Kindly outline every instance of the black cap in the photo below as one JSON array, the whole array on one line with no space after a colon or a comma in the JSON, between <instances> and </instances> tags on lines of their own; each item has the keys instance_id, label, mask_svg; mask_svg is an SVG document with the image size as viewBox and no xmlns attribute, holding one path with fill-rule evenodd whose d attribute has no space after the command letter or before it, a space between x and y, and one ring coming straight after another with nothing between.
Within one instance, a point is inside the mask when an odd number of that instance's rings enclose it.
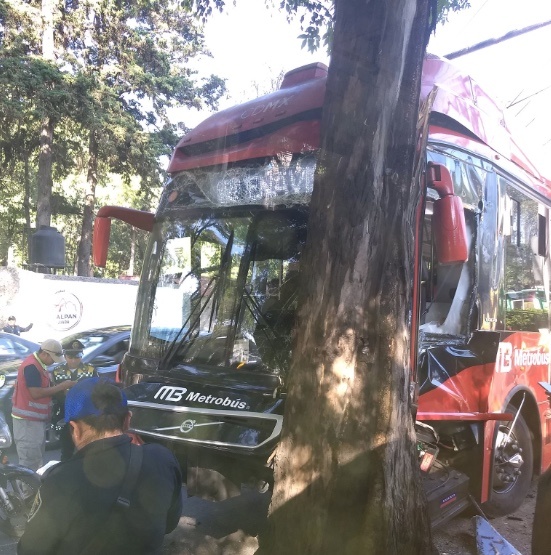
<instances>
[{"instance_id":1,"label":"black cap","mask_svg":"<svg viewBox=\"0 0 551 555\"><path fill-rule=\"evenodd\" d=\"M84 348L84 346L81 342L77 340L74 340L64 346L64 354L69 355L74 355L81 354Z\"/></svg>"}]
</instances>

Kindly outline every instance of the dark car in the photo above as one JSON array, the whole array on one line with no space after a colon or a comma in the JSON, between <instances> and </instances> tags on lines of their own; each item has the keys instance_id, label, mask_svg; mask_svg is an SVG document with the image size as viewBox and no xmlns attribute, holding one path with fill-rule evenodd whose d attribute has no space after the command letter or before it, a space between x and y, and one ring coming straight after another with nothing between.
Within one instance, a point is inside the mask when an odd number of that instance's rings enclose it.
<instances>
[{"instance_id":1,"label":"dark car","mask_svg":"<svg viewBox=\"0 0 551 555\"><path fill-rule=\"evenodd\" d=\"M82 361L95 367L98 375L114 379L117 368L121 361L124 355L128 350L131 326L116 326L94 329L76 333L66 337L61 340L62 345L66 345L71 343L76 340L80 341L84 346Z\"/></svg>"},{"instance_id":2,"label":"dark car","mask_svg":"<svg viewBox=\"0 0 551 555\"><path fill-rule=\"evenodd\" d=\"M39 348L39 344L9 333L4 332L0 332L0 373L6 373L1 371L4 368L11 368L11 366L1 364L7 362L21 361Z\"/></svg>"},{"instance_id":3,"label":"dark car","mask_svg":"<svg viewBox=\"0 0 551 555\"><path fill-rule=\"evenodd\" d=\"M89 330L69 335L61 340L62 345L66 345L77 339L84 345L83 362L95 367L98 375L114 379L118 365L128 349L131 326L114 326ZM28 341L17 336L5 333L0 333L0 347L2 338L7 337L6 343L12 339L19 344L17 348L13 346L21 356L2 363L2 352L0 349L0 407L11 429L11 411L13 390L19 364L29 354L38 350L39 344ZM47 432L46 445L48 449L56 448L58 444L58 431L52 426ZM27 345L28 351L24 352L23 345Z\"/></svg>"}]
</instances>

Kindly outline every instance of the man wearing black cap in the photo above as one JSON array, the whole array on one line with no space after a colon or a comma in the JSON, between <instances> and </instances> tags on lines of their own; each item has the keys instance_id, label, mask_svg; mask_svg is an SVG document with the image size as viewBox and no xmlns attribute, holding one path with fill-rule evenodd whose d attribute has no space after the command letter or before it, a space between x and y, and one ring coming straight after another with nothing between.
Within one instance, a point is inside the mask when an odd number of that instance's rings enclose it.
<instances>
[{"instance_id":1,"label":"man wearing black cap","mask_svg":"<svg viewBox=\"0 0 551 555\"><path fill-rule=\"evenodd\" d=\"M177 526L181 513L181 477L179 465L171 451L157 444L131 445L131 438L125 434L131 417L124 392L111 382L98 378L88 378L77 383L66 397L65 419L69 423L77 451L71 459L52 467L43 482L36 499L25 532L18 543L18 555L118 555L125 554L140 555L160 553L164 535Z\"/></svg>"},{"instance_id":2,"label":"man wearing black cap","mask_svg":"<svg viewBox=\"0 0 551 555\"><path fill-rule=\"evenodd\" d=\"M66 362L55 368L52 372L52 379L55 384L61 383L67 380L76 381L86 378L98 376L94 366L82 362L84 346L79 340L74 340L64 346L63 352ZM61 457L61 461L67 460L73 455L74 449L74 444L71 435L70 428L64 421L64 411L66 391L57 394L55 398L54 409L54 424L60 431Z\"/></svg>"}]
</instances>

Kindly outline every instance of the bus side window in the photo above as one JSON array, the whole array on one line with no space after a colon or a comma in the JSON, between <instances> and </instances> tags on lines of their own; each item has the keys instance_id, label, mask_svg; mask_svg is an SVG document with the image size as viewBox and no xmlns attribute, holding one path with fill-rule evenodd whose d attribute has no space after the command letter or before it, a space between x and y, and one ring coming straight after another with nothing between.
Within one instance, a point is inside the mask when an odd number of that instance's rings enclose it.
<instances>
[{"instance_id":1,"label":"bus side window","mask_svg":"<svg viewBox=\"0 0 551 555\"><path fill-rule=\"evenodd\" d=\"M425 261L426 266L432 268L428 286L424 287L427 298L421 316L421 331L427 333L456 335L467 333L468 314L473 282L473 271L474 257L472 251L472 247L474 243L475 223L471 213L466 212L467 238L469 258L465 263L445 264L439 264L434 256L430 260L429 264Z\"/></svg>"},{"instance_id":2,"label":"bus side window","mask_svg":"<svg viewBox=\"0 0 551 555\"><path fill-rule=\"evenodd\" d=\"M504 220L505 263L504 280L505 297L504 301L506 329L518 331L537 331L543 328L548 328L548 304L549 286L545 287L545 280L549 281L548 258L546 252L547 223L549 216L547 209L515 188L503 178L498 176L506 196Z\"/></svg>"}]
</instances>

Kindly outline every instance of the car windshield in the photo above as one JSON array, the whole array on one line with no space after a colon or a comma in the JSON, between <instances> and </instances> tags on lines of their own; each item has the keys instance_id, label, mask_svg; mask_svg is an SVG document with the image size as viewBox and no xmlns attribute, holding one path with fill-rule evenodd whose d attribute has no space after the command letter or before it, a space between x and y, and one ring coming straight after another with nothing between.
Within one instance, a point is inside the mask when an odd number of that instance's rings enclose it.
<instances>
[{"instance_id":1,"label":"car windshield","mask_svg":"<svg viewBox=\"0 0 551 555\"><path fill-rule=\"evenodd\" d=\"M137 308L149 316L136 319L148 324L137 328L133 345L160 359L160 368L166 370L178 364L197 365L221 368L250 366L263 371L280 372L285 370L289 361L290 337L295 315L299 256L306 237L306 213L303 208L289 208L272 211L252 208L240 212L219 210L202 217L172 219L157 225L150 248L149 264Z\"/></svg>"},{"instance_id":2,"label":"car windshield","mask_svg":"<svg viewBox=\"0 0 551 555\"><path fill-rule=\"evenodd\" d=\"M81 342L84 346L83 353L83 357L90 353L100 345L101 345L110 339L114 335L111 333L104 332L100 330L92 330L74 334L66 337L61 341L62 345L68 345L77 340Z\"/></svg>"},{"instance_id":3,"label":"car windshield","mask_svg":"<svg viewBox=\"0 0 551 555\"><path fill-rule=\"evenodd\" d=\"M38 345L29 341L22 340L19 338L11 337L8 335L2 335L0 338L0 360L3 360L19 358L24 358L34 351L38 349Z\"/></svg>"}]
</instances>

